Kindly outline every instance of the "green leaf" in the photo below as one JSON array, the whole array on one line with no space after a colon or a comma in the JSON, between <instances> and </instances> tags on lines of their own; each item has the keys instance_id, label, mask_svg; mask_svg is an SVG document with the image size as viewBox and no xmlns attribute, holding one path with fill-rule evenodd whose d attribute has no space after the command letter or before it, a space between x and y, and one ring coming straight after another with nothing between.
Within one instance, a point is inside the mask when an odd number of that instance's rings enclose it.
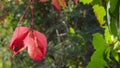
<instances>
[{"instance_id":1,"label":"green leaf","mask_svg":"<svg viewBox=\"0 0 120 68\"><path fill-rule=\"evenodd\" d=\"M107 43L110 42L112 43L111 36L111 35L107 26L105 26L105 31L104 36L105 34L105 39Z\"/></svg>"},{"instance_id":2,"label":"green leaf","mask_svg":"<svg viewBox=\"0 0 120 68\"><path fill-rule=\"evenodd\" d=\"M120 26L119 23L120 25L119 20L119 6L120 0L115 0L117 1L111 0L109 0L107 6L107 16L108 20L107 20L109 25L108 25L110 28L111 33L115 36L119 36L117 35L120 34L119 30ZM108 9L108 7L109 7L109 8Z\"/></svg>"},{"instance_id":3,"label":"green leaf","mask_svg":"<svg viewBox=\"0 0 120 68\"><path fill-rule=\"evenodd\" d=\"M105 34L104 32L106 43L112 43L113 42L111 33L110 32L108 26L105 26Z\"/></svg>"},{"instance_id":4,"label":"green leaf","mask_svg":"<svg viewBox=\"0 0 120 68\"><path fill-rule=\"evenodd\" d=\"M94 0L78 0L81 2L85 5L86 4L88 4L92 2Z\"/></svg>"},{"instance_id":5,"label":"green leaf","mask_svg":"<svg viewBox=\"0 0 120 68\"><path fill-rule=\"evenodd\" d=\"M71 34L75 34L75 32L73 28L71 27L70 26L69 31Z\"/></svg>"},{"instance_id":6,"label":"green leaf","mask_svg":"<svg viewBox=\"0 0 120 68\"><path fill-rule=\"evenodd\" d=\"M114 58L118 63L119 61L119 56L116 50L112 51L112 54Z\"/></svg>"},{"instance_id":7,"label":"green leaf","mask_svg":"<svg viewBox=\"0 0 120 68\"><path fill-rule=\"evenodd\" d=\"M115 55L114 53L114 56L115 60L119 62L119 57L117 52Z\"/></svg>"},{"instance_id":8,"label":"green leaf","mask_svg":"<svg viewBox=\"0 0 120 68\"><path fill-rule=\"evenodd\" d=\"M104 17L106 14L106 12L103 6L95 5L94 4L93 9L95 14L101 26L105 23L104 18Z\"/></svg>"},{"instance_id":9,"label":"green leaf","mask_svg":"<svg viewBox=\"0 0 120 68\"><path fill-rule=\"evenodd\" d=\"M117 7L116 8L117 4L118 2L119 4L118 0L110 0L110 11L113 13L115 11Z\"/></svg>"},{"instance_id":10,"label":"green leaf","mask_svg":"<svg viewBox=\"0 0 120 68\"><path fill-rule=\"evenodd\" d=\"M100 59L93 59L98 61L91 61L87 67L88 68L105 68L106 64L106 62L104 60Z\"/></svg>"},{"instance_id":11,"label":"green leaf","mask_svg":"<svg viewBox=\"0 0 120 68\"><path fill-rule=\"evenodd\" d=\"M102 35L103 34L97 33L95 34L93 34L93 43L92 41L95 51L92 56L91 58L91 62L89 62L89 65L88 63L87 68L103 68L107 66L107 64L104 60L104 59L103 55L107 45L106 44L106 43Z\"/></svg>"},{"instance_id":12,"label":"green leaf","mask_svg":"<svg viewBox=\"0 0 120 68\"><path fill-rule=\"evenodd\" d=\"M110 61L112 61L111 57L110 59L111 48L109 48L111 47L107 48L105 52L106 56L106 58Z\"/></svg>"},{"instance_id":13,"label":"green leaf","mask_svg":"<svg viewBox=\"0 0 120 68\"><path fill-rule=\"evenodd\" d=\"M95 49L97 50L101 49L105 49L106 45L106 43L102 35L103 34L97 33L95 34L93 34L93 42L92 42ZM99 44L98 45L98 43L99 43Z\"/></svg>"}]
</instances>

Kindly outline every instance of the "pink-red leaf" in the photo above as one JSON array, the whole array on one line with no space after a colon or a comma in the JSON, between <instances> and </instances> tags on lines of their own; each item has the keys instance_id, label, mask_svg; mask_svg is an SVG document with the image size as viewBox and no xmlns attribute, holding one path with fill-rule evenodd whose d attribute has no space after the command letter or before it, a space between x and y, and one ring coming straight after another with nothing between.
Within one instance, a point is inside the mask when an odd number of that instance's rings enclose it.
<instances>
[{"instance_id":1,"label":"pink-red leaf","mask_svg":"<svg viewBox=\"0 0 120 68\"><path fill-rule=\"evenodd\" d=\"M61 11L61 8L58 0L52 0L52 4L55 6L58 11Z\"/></svg>"},{"instance_id":2,"label":"pink-red leaf","mask_svg":"<svg viewBox=\"0 0 120 68\"><path fill-rule=\"evenodd\" d=\"M26 46L25 46L23 41L27 35L28 33L28 28L26 27L17 27L15 30L11 40L9 44L9 48L14 51L14 55L15 55L19 52L23 50Z\"/></svg>"},{"instance_id":3,"label":"pink-red leaf","mask_svg":"<svg viewBox=\"0 0 120 68\"><path fill-rule=\"evenodd\" d=\"M78 0L74 0L75 4L79 3L78 2Z\"/></svg>"},{"instance_id":4,"label":"pink-red leaf","mask_svg":"<svg viewBox=\"0 0 120 68\"><path fill-rule=\"evenodd\" d=\"M25 44L28 48L28 52L30 57L34 60L42 60L45 56L46 54L47 42L45 35L37 31L33 31L35 30L31 31L30 31L25 41Z\"/></svg>"}]
</instances>

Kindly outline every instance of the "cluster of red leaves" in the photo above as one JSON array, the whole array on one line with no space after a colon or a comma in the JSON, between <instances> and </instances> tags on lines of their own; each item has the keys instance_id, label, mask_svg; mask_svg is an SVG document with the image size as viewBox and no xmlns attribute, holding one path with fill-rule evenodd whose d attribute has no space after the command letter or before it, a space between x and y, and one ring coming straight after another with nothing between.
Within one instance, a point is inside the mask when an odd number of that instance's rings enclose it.
<instances>
[{"instance_id":1,"label":"cluster of red leaves","mask_svg":"<svg viewBox=\"0 0 120 68\"><path fill-rule=\"evenodd\" d=\"M41 60L45 57L46 53L47 45L47 41L45 35L39 32L29 28L25 27L17 27L14 32L13 36L9 44L9 48L14 51L13 57L14 56L21 51L27 48L28 49L28 53L30 57L34 60Z\"/></svg>"},{"instance_id":2,"label":"cluster of red leaves","mask_svg":"<svg viewBox=\"0 0 120 68\"><path fill-rule=\"evenodd\" d=\"M58 11L61 11L61 5L63 7L67 7L66 4L69 0L52 0L52 4L55 6ZM47 2L49 0L38 0L41 2ZM75 4L79 3L78 2L78 0L74 0Z\"/></svg>"}]
</instances>

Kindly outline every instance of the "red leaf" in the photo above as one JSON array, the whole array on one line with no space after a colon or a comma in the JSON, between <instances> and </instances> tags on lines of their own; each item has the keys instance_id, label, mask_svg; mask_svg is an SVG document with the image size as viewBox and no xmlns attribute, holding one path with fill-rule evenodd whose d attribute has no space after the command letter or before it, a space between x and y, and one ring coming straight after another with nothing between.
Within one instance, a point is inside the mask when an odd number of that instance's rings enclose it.
<instances>
[{"instance_id":1,"label":"red leaf","mask_svg":"<svg viewBox=\"0 0 120 68\"><path fill-rule=\"evenodd\" d=\"M75 4L79 3L78 2L78 0L74 0Z\"/></svg>"},{"instance_id":2,"label":"red leaf","mask_svg":"<svg viewBox=\"0 0 120 68\"><path fill-rule=\"evenodd\" d=\"M34 60L42 60L45 56L46 54L47 42L45 35L37 31L33 31L35 30L31 31L30 31L25 41L25 44L28 48L28 52L30 57Z\"/></svg>"},{"instance_id":3,"label":"red leaf","mask_svg":"<svg viewBox=\"0 0 120 68\"><path fill-rule=\"evenodd\" d=\"M61 8L58 0L52 0L52 4L55 6L58 11L61 11Z\"/></svg>"},{"instance_id":4,"label":"red leaf","mask_svg":"<svg viewBox=\"0 0 120 68\"><path fill-rule=\"evenodd\" d=\"M17 27L14 32L13 36L9 44L9 48L14 51L14 56L19 52L23 50L23 48L24 50L26 46L25 46L23 41L27 35L28 33L28 28L26 27Z\"/></svg>"}]
</instances>

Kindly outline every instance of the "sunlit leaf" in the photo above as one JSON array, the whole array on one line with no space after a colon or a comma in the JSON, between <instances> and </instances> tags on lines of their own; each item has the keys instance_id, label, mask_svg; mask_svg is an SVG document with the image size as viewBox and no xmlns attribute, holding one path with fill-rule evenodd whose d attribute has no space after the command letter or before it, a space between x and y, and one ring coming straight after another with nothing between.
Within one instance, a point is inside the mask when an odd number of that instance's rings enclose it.
<instances>
[{"instance_id":1,"label":"sunlit leaf","mask_svg":"<svg viewBox=\"0 0 120 68\"><path fill-rule=\"evenodd\" d=\"M116 50L112 51L112 54L114 58L118 63L119 61L119 56Z\"/></svg>"},{"instance_id":2,"label":"sunlit leaf","mask_svg":"<svg viewBox=\"0 0 120 68\"><path fill-rule=\"evenodd\" d=\"M71 34L75 34L75 32L73 28L71 27L70 26L69 31Z\"/></svg>"},{"instance_id":3,"label":"sunlit leaf","mask_svg":"<svg viewBox=\"0 0 120 68\"><path fill-rule=\"evenodd\" d=\"M104 60L104 59L103 55L106 48L106 43L102 35L103 34L98 33L94 34L93 35L93 43L92 41L95 51L92 56L91 59L91 63L90 61L87 67L88 68L95 68L100 67L98 68L103 68L108 65L106 63Z\"/></svg>"},{"instance_id":4,"label":"sunlit leaf","mask_svg":"<svg viewBox=\"0 0 120 68\"><path fill-rule=\"evenodd\" d=\"M105 28L105 34L104 32L106 43L112 43L112 37L111 39L112 36L110 32L108 27L106 25Z\"/></svg>"},{"instance_id":5,"label":"sunlit leaf","mask_svg":"<svg viewBox=\"0 0 120 68\"><path fill-rule=\"evenodd\" d=\"M94 5L93 8L95 15L97 18L101 26L105 23L104 18L104 17L106 14L104 7L98 5Z\"/></svg>"}]
</instances>

